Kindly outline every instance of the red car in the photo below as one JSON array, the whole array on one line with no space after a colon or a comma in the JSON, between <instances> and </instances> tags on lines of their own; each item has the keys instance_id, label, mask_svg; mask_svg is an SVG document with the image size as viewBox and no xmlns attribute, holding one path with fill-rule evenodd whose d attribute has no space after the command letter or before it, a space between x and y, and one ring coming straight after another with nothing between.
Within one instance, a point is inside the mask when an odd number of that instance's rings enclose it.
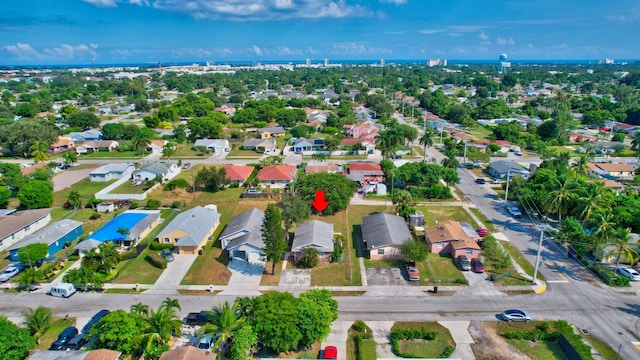
<instances>
[{"instance_id":1,"label":"red car","mask_svg":"<svg viewBox=\"0 0 640 360\"><path fill-rule=\"evenodd\" d=\"M484 228L479 228L481 229L477 229L477 232L480 237L483 237L489 234L491 232L488 229Z\"/></svg>"},{"instance_id":2,"label":"red car","mask_svg":"<svg viewBox=\"0 0 640 360\"><path fill-rule=\"evenodd\" d=\"M481 261L477 258L473 258L472 260L471 258L471 266L473 271L477 273L483 273L484 271L484 267Z\"/></svg>"},{"instance_id":3,"label":"red car","mask_svg":"<svg viewBox=\"0 0 640 360\"><path fill-rule=\"evenodd\" d=\"M324 350L324 354L323 359L337 359L338 357L337 347L335 346L326 346Z\"/></svg>"}]
</instances>

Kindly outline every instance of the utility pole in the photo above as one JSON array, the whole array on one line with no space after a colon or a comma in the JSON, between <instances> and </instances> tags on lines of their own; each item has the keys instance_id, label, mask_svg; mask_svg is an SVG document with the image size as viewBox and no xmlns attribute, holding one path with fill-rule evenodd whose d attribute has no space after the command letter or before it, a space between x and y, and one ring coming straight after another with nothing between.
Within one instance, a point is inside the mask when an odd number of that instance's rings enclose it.
<instances>
[{"instance_id":1,"label":"utility pole","mask_svg":"<svg viewBox=\"0 0 640 360\"><path fill-rule=\"evenodd\" d=\"M506 203L508 200L509 185L510 179L510 171L511 167L509 164L508 173L507 182L506 186L505 199L504 199Z\"/></svg>"},{"instance_id":2,"label":"utility pole","mask_svg":"<svg viewBox=\"0 0 640 360\"><path fill-rule=\"evenodd\" d=\"M546 226L544 225L540 225L540 233L537 252L536 259L535 267L534 269L533 280L532 280L534 284L536 283L537 275L539 269L540 263L541 250L544 234L544 233Z\"/></svg>"},{"instance_id":3,"label":"utility pole","mask_svg":"<svg viewBox=\"0 0 640 360\"><path fill-rule=\"evenodd\" d=\"M468 139L465 138L464 140L464 144L463 161L463 167L466 167L466 159L467 147L467 143Z\"/></svg>"}]
</instances>

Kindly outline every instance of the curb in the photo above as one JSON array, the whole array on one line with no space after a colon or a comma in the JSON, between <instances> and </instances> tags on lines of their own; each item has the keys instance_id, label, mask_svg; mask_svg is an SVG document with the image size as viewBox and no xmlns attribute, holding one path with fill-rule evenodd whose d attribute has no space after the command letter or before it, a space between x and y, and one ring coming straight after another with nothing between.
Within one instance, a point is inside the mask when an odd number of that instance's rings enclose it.
<instances>
[{"instance_id":1,"label":"curb","mask_svg":"<svg viewBox=\"0 0 640 360\"><path fill-rule=\"evenodd\" d=\"M543 282L541 286L537 289L536 289L533 291L537 294L541 294L543 293L547 290L547 286L546 282Z\"/></svg>"}]
</instances>

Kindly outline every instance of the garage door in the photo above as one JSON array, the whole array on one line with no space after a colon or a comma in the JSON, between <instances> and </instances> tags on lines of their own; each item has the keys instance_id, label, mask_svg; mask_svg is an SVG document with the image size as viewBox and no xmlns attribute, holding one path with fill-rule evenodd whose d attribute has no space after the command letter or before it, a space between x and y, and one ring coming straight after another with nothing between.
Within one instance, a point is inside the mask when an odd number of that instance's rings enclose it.
<instances>
[{"instance_id":1,"label":"garage door","mask_svg":"<svg viewBox=\"0 0 640 360\"><path fill-rule=\"evenodd\" d=\"M233 256L234 258L238 258L246 261L247 259L246 253L245 251L241 251L237 250L233 252Z\"/></svg>"}]
</instances>

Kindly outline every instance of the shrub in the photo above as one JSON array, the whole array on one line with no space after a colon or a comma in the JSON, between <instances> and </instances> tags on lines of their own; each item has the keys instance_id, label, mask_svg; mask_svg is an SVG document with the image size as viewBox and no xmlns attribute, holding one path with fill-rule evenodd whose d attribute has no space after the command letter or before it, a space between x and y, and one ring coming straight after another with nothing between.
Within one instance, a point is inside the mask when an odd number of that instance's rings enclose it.
<instances>
[{"instance_id":1,"label":"shrub","mask_svg":"<svg viewBox=\"0 0 640 360\"><path fill-rule=\"evenodd\" d=\"M131 202L130 207L129 205L130 209L137 209L139 207L139 203L134 201L135 202Z\"/></svg>"},{"instance_id":2,"label":"shrub","mask_svg":"<svg viewBox=\"0 0 640 360\"><path fill-rule=\"evenodd\" d=\"M181 201L174 201L171 206L172 208L176 209L181 207L182 203Z\"/></svg>"},{"instance_id":3,"label":"shrub","mask_svg":"<svg viewBox=\"0 0 640 360\"><path fill-rule=\"evenodd\" d=\"M359 332L364 332L366 329L366 325L363 321L359 320L352 325L352 327L353 329Z\"/></svg>"},{"instance_id":4,"label":"shrub","mask_svg":"<svg viewBox=\"0 0 640 360\"><path fill-rule=\"evenodd\" d=\"M175 188L187 189L191 188L191 186L187 180L183 179L175 179L170 181L165 185L164 190L165 191L171 191L177 189Z\"/></svg>"},{"instance_id":5,"label":"shrub","mask_svg":"<svg viewBox=\"0 0 640 360\"><path fill-rule=\"evenodd\" d=\"M153 266L160 269L165 269L167 266L167 262L163 257L158 254L151 252L146 256L145 260L151 264Z\"/></svg>"},{"instance_id":6,"label":"shrub","mask_svg":"<svg viewBox=\"0 0 640 360\"><path fill-rule=\"evenodd\" d=\"M161 201L156 199L149 199L147 202L147 207L154 210L159 208L161 205Z\"/></svg>"},{"instance_id":7,"label":"shrub","mask_svg":"<svg viewBox=\"0 0 640 360\"><path fill-rule=\"evenodd\" d=\"M98 219L102 216L99 213L95 212L90 215L89 219L94 220Z\"/></svg>"},{"instance_id":8,"label":"shrub","mask_svg":"<svg viewBox=\"0 0 640 360\"><path fill-rule=\"evenodd\" d=\"M135 248L132 248L121 255L121 260L128 260L136 258L138 255L138 254Z\"/></svg>"},{"instance_id":9,"label":"shrub","mask_svg":"<svg viewBox=\"0 0 640 360\"><path fill-rule=\"evenodd\" d=\"M391 332L390 337L392 348L392 352L398 356L406 358L410 358L415 357L414 355L407 353L401 351L399 344L399 340L410 340L414 339L433 340L439 335L435 332L429 332L423 329L419 330L414 330L408 329L406 330L399 330Z\"/></svg>"},{"instance_id":10,"label":"shrub","mask_svg":"<svg viewBox=\"0 0 640 360\"><path fill-rule=\"evenodd\" d=\"M157 241L158 240L153 240L150 244L150 249L154 251L160 251L164 249L168 249L173 250L174 246L174 244L162 244Z\"/></svg>"},{"instance_id":11,"label":"shrub","mask_svg":"<svg viewBox=\"0 0 640 360\"><path fill-rule=\"evenodd\" d=\"M440 356L440 358L449 358L451 354L452 354L456 347L448 345Z\"/></svg>"},{"instance_id":12,"label":"shrub","mask_svg":"<svg viewBox=\"0 0 640 360\"><path fill-rule=\"evenodd\" d=\"M229 187L232 188L239 188L240 184L239 182L234 182L232 183L231 183Z\"/></svg>"},{"instance_id":13,"label":"shrub","mask_svg":"<svg viewBox=\"0 0 640 360\"><path fill-rule=\"evenodd\" d=\"M70 261L75 261L79 260L79 255L72 255L68 257L67 260Z\"/></svg>"}]
</instances>

